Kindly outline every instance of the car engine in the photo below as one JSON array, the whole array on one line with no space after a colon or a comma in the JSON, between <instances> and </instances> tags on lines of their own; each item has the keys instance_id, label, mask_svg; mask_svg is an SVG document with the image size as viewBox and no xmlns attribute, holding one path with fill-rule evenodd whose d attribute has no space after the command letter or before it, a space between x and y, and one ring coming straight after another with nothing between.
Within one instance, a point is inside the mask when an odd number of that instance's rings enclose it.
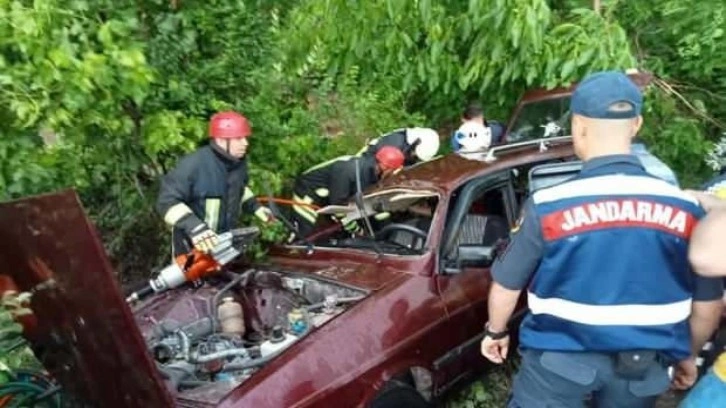
<instances>
[{"instance_id":1,"label":"car engine","mask_svg":"<svg viewBox=\"0 0 726 408\"><path fill-rule=\"evenodd\" d=\"M149 350L170 391L192 399L194 393L204 393L204 399L220 398L254 374L258 370L317 327L321 326L366 296L365 291L301 274L250 269L241 273L228 272L216 281L209 280L201 286L174 290L153 297L134 308L134 315Z\"/></svg>"}]
</instances>

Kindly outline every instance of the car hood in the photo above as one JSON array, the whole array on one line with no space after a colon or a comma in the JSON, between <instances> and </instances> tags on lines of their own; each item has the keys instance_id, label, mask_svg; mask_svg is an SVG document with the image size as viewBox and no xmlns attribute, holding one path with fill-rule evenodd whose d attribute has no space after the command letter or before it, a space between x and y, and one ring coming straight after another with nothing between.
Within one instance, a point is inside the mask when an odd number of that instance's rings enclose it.
<instances>
[{"instance_id":1,"label":"car hood","mask_svg":"<svg viewBox=\"0 0 726 408\"><path fill-rule=\"evenodd\" d=\"M149 353L132 311L126 302L95 228L85 213L78 197L72 189L57 193L37 196L0 204L0 261L6 268L0 272L0 291L8 287L31 293L32 327L25 327L25 333L37 357L66 390L88 403L99 406L150 406L159 407L174 406L174 400ZM275 263L268 270L296 273L366 291L375 291L395 282L405 280L408 276L395 261L371 262L365 257L359 259L334 252L316 251L311 255L289 246L269 258ZM122 376L109 376L109 372L123 372Z\"/></svg>"},{"instance_id":2,"label":"car hood","mask_svg":"<svg viewBox=\"0 0 726 408\"><path fill-rule=\"evenodd\" d=\"M32 293L31 304L35 327L26 327L25 332L37 357L67 391L95 406L147 406L162 407L173 406L173 401L147 352L144 341L134 322L133 316L123 297L96 231L86 216L75 192L69 191L27 198L0 204L0 263L5 267L0 273L4 280L10 280L18 290Z\"/></svg>"}]
</instances>

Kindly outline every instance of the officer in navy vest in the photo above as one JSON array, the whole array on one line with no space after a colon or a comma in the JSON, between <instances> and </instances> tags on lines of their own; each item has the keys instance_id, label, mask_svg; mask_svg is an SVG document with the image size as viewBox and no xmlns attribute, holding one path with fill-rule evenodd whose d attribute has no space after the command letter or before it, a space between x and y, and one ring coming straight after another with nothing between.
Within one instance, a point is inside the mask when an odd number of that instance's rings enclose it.
<instances>
[{"instance_id":1,"label":"officer in navy vest","mask_svg":"<svg viewBox=\"0 0 726 408\"><path fill-rule=\"evenodd\" d=\"M675 365L674 385L684 388L695 382L695 355L714 330L722 291L722 281L696 276L688 263L687 253L690 233L704 213L697 200L674 186L646 172L639 160L631 154L631 143L641 125L642 94L625 74L609 71L591 75L578 85L571 98L572 132L575 154L585 162L580 173L567 181L537 191L527 200L510 242L497 259L492 270L493 283L489 295L489 317L481 347L483 356L496 363L502 363L509 350L508 322L522 290L526 288L529 310L520 327L521 366L514 383L508 407L582 407L584 399L593 398L598 407L650 407L669 386L668 366Z\"/></svg>"}]
</instances>

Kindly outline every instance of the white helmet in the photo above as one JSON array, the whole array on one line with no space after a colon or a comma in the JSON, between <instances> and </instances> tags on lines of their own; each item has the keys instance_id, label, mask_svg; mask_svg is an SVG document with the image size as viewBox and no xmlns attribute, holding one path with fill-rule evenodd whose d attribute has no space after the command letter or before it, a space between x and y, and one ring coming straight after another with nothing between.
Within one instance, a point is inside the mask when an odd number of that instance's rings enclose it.
<instances>
[{"instance_id":1,"label":"white helmet","mask_svg":"<svg viewBox=\"0 0 726 408\"><path fill-rule=\"evenodd\" d=\"M726 134L717 142L713 146L710 150L707 155L706 162L714 171L720 171L726 167Z\"/></svg>"},{"instance_id":2,"label":"white helmet","mask_svg":"<svg viewBox=\"0 0 726 408\"><path fill-rule=\"evenodd\" d=\"M422 128L416 127L406 129L406 142L410 145L416 144L414 152L419 160L424 161L431 160L438 152L440 145L440 141L438 133L434 130L429 128Z\"/></svg>"},{"instance_id":3,"label":"white helmet","mask_svg":"<svg viewBox=\"0 0 726 408\"><path fill-rule=\"evenodd\" d=\"M453 144L455 151L464 153L471 152L484 151L490 146L492 136L490 128L479 123L471 121L467 121L459 127L454 136Z\"/></svg>"}]
</instances>

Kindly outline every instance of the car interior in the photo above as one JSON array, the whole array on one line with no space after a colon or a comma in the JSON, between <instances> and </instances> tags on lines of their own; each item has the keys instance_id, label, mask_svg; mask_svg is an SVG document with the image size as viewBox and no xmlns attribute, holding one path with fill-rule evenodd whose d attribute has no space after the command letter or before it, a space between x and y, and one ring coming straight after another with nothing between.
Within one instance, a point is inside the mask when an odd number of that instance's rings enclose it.
<instances>
[{"instance_id":1,"label":"car interior","mask_svg":"<svg viewBox=\"0 0 726 408\"><path fill-rule=\"evenodd\" d=\"M524 201L535 191L564 181L578 173L582 165L580 161L569 159L530 164L495 175L488 175L481 178L472 180L455 192L447 220L446 237L442 246L442 256L445 270L455 273L466 267L485 267L490 265L496 256L497 248L503 247L509 238L510 228L514 223Z\"/></svg>"},{"instance_id":2,"label":"car interior","mask_svg":"<svg viewBox=\"0 0 726 408\"><path fill-rule=\"evenodd\" d=\"M316 241L314 244L318 246L329 246L353 248L370 249L387 253L406 254L418 254L423 253L431 225L438 203L438 197L432 196L427 196L412 201L404 207L390 211L380 210L373 211L368 220L374 233L374 238L368 233L366 223L360 219L356 223L360 233L353 236L345 230L341 229Z\"/></svg>"}]
</instances>

